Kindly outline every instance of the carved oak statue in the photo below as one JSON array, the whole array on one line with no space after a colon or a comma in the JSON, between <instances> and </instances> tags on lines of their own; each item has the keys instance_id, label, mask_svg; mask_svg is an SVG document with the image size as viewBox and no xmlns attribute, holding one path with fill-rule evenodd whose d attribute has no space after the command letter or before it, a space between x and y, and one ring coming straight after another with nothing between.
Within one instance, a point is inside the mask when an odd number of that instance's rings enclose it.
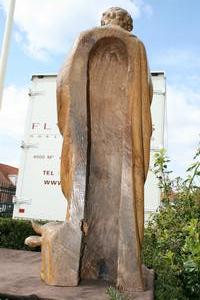
<instances>
[{"instance_id":1,"label":"carved oak statue","mask_svg":"<svg viewBox=\"0 0 200 300\"><path fill-rule=\"evenodd\" d=\"M132 29L132 19L128 12L120 8L111 8L103 14L101 26L81 33L75 44L70 57L66 62L58 76L57 85L58 124L63 139L63 144L61 162L61 178L62 190L68 201L68 207L65 224L57 225L57 232L50 235L44 233L42 244L43 258L43 278L48 284L67 285L77 285L80 279L104 279L115 283L120 288L130 291L143 290L144 286L141 262L141 250L143 238L144 220L144 186L149 164L150 142L152 129L150 107L152 96L151 80L144 46L138 38L130 33ZM52 259L50 268L47 261L50 255L57 257ZM62 235L63 246L55 246ZM60 267L63 274L58 276Z\"/></svg>"}]
</instances>

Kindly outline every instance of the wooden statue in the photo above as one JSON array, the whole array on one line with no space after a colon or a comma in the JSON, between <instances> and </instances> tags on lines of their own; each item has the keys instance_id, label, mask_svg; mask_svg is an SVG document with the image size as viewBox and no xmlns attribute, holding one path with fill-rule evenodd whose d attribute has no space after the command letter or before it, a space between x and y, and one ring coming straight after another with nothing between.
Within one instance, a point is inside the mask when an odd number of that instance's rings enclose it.
<instances>
[{"instance_id":1,"label":"wooden statue","mask_svg":"<svg viewBox=\"0 0 200 300\"><path fill-rule=\"evenodd\" d=\"M68 208L66 218L66 223L55 226L47 225L43 230L36 230L42 234L42 254L43 260L42 277L48 284L65 285L77 285L80 279L102 279L111 281L123 290L132 291L144 290L144 285L141 264L141 251L144 227L144 185L149 165L150 143L152 129L150 107L152 96L152 85L144 46L138 38L130 33L132 29L132 19L128 12L120 8L111 8L103 14L101 26L81 33L75 44L70 57L66 62L58 76L57 85L58 125L63 138L63 144L61 162L61 183L63 192L68 202Z\"/></svg>"}]
</instances>

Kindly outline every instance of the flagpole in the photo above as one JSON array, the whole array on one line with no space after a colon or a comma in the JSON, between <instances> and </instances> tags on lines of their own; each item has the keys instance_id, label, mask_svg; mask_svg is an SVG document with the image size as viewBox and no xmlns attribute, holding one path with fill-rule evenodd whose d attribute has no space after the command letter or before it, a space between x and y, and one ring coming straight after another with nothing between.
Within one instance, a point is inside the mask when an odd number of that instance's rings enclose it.
<instances>
[{"instance_id":1,"label":"flagpole","mask_svg":"<svg viewBox=\"0 0 200 300\"><path fill-rule=\"evenodd\" d=\"M16 0L10 0L8 11L8 13L6 21L5 28L2 45L0 60L0 109L1 111L2 99L3 95L4 81L6 70L7 58L8 60L9 44L10 40L12 31L12 26L14 14L15 4Z\"/></svg>"}]
</instances>

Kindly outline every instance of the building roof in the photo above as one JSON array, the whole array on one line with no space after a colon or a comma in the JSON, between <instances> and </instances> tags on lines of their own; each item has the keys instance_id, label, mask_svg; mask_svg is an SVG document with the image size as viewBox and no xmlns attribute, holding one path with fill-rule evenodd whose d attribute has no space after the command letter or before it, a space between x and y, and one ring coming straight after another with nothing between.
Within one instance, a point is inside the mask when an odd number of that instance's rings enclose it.
<instances>
[{"instance_id":1,"label":"building roof","mask_svg":"<svg viewBox=\"0 0 200 300\"><path fill-rule=\"evenodd\" d=\"M0 163L0 183L3 183L13 185L12 181L9 179L9 175L18 175L18 168L15 168L15 167L3 164Z\"/></svg>"}]
</instances>

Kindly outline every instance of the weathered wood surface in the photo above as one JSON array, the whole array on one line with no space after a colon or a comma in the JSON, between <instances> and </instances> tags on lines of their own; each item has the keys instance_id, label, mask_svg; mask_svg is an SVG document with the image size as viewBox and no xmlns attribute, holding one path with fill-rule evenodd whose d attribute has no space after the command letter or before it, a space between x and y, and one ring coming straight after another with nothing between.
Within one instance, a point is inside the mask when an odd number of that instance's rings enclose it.
<instances>
[{"instance_id":1,"label":"weathered wood surface","mask_svg":"<svg viewBox=\"0 0 200 300\"><path fill-rule=\"evenodd\" d=\"M78 285L79 281L79 261L77 258L80 254L80 248L81 231L74 228L69 224L62 222L52 222L41 225L33 221L32 224L34 231L42 236L37 238L41 243L41 255L42 259L41 270L40 274L42 279L49 285L62 286L74 286ZM39 246L35 241L36 237L32 236L25 240L25 243L32 247Z\"/></svg>"},{"instance_id":2,"label":"weathered wood surface","mask_svg":"<svg viewBox=\"0 0 200 300\"><path fill-rule=\"evenodd\" d=\"M85 215L89 228L88 234L84 240L85 245L82 263L82 277L99 279L99 277L116 282L117 278L117 271L119 228L119 212L121 193L122 160L123 146L123 133L127 115L127 103L128 103L126 86L127 82L128 66L128 60L125 46L119 39L113 38L105 38L98 41L92 50L89 57L88 74L88 106L90 122L89 123L89 156L87 169L89 168Z\"/></svg>"},{"instance_id":3,"label":"weathered wood surface","mask_svg":"<svg viewBox=\"0 0 200 300\"><path fill-rule=\"evenodd\" d=\"M58 78L58 112L59 126L64 138L62 154L61 170L62 189L69 202L69 209L67 215L67 222L74 225L77 229L83 218L88 226L87 236L80 240L81 278L102 278L112 280L120 287L127 290L142 290L144 286L142 277L140 257L144 222L144 183L148 168L151 130L151 123L150 106L152 93L144 46L137 38L117 26L111 26L103 28L96 28L81 34L73 50L71 57L62 70Z\"/></svg>"},{"instance_id":4,"label":"weathered wood surface","mask_svg":"<svg viewBox=\"0 0 200 300\"><path fill-rule=\"evenodd\" d=\"M41 275L45 282L51 285L77 286L79 279L104 279L114 283L121 289L131 292L140 291L144 289L141 259L141 247L143 238L144 222L144 184L148 169L150 148L151 126L151 120L150 107L152 95L151 83L144 46L141 41L124 29L132 30L132 20L127 12L118 8L112 8L104 15L102 24L110 25L93 29L82 33L75 44L70 57L64 65L58 77L57 85L58 125L63 137L63 144L61 162L61 183L63 192L67 199L68 207L65 224L48 224L37 231L42 234L41 240L42 246L42 270Z\"/></svg>"}]
</instances>

